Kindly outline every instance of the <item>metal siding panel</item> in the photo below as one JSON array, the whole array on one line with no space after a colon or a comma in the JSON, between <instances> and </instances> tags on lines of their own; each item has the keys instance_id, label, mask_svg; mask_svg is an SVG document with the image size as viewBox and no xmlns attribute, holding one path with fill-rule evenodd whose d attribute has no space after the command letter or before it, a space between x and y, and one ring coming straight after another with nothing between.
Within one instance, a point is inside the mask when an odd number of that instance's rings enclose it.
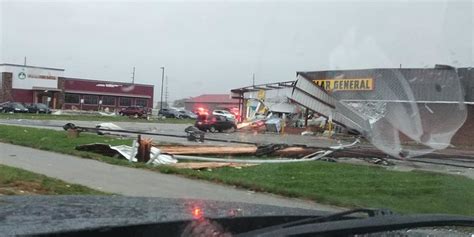
<instances>
[{"instance_id":1,"label":"metal siding panel","mask_svg":"<svg viewBox=\"0 0 474 237\"><path fill-rule=\"evenodd\" d=\"M329 95L328 94L328 93L318 86L311 81L310 81L303 77L299 76L298 75L297 81L295 84L295 88L299 88L304 91L333 106L335 106L336 102L336 100Z\"/></svg>"},{"instance_id":2,"label":"metal siding panel","mask_svg":"<svg viewBox=\"0 0 474 237\"><path fill-rule=\"evenodd\" d=\"M292 96L292 100L293 100L302 105L325 116L325 117L329 117L332 113L332 108L312 98L303 92L298 90L295 90Z\"/></svg>"},{"instance_id":3,"label":"metal siding panel","mask_svg":"<svg viewBox=\"0 0 474 237\"><path fill-rule=\"evenodd\" d=\"M299 78L295 84L295 88L293 94L291 98L298 103L328 118L332 117L334 122L341 124L347 127L355 129L361 132L368 131L369 127L368 121L354 111L349 109L344 105L338 102L324 91L316 85L310 82L304 78ZM323 103L305 93L311 93L311 95L318 98L327 103L328 104ZM336 109L333 108L329 105L333 105Z\"/></svg>"}]
</instances>

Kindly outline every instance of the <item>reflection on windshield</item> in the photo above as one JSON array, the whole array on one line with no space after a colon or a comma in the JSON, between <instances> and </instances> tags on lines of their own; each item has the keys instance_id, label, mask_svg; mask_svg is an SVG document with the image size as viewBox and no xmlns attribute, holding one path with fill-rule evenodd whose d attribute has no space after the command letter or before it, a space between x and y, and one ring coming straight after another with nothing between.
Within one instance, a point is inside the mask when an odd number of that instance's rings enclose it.
<instances>
[{"instance_id":1,"label":"reflection on windshield","mask_svg":"<svg viewBox=\"0 0 474 237\"><path fill-rule=\"evenodd\" d=\"M334 212L355 208L381 208L404 214L424 213L430 215L437 213L473 216L474 190L474 114L473 1L334 1L252 1L208 2L204 1L88 2L32 2L5 0L0 3L0 172L0 203L12 196L14 200L37 195L118 195L176 199L186 206L186 218L195 222L187 228L188 235L194 233L227 235L227 229L206 219L212 214L199 203L189 203L185 200L236 202Z\"/></svg>"}]
</instances>

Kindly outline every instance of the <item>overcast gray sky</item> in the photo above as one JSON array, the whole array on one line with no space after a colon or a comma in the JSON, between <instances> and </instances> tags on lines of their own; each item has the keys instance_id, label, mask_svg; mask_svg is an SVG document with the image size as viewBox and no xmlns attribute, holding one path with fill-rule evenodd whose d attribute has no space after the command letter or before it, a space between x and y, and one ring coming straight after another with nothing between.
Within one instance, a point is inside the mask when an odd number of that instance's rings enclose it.
<instances>
[{"instance_id":1,"label":"overcast gray sky","mask_svg":"<svg viewBox=\"0 0 474 237\"><path fill-rule=\"evenodd\" d=\"M262 83L293 80L297 71L386 67L425 67L440 63L458 66L472 66L474 42L473 1L398 1L394 2L362 1L333 2L311 1L302 2L284 1L182 2L160 2L156 1L140 2L34 2L1 0L0 62L22 64L25 55L30 65L66 68L65 76L118 81L130 81L132 66L136 67L136 83L155 84L155 101L159 96L161 73L160 67L165 66L169 82L170 100L208 93L228 93L230 89L252 84L252 73L256 73L256 83Z\"/></svg>"}]
</instances>

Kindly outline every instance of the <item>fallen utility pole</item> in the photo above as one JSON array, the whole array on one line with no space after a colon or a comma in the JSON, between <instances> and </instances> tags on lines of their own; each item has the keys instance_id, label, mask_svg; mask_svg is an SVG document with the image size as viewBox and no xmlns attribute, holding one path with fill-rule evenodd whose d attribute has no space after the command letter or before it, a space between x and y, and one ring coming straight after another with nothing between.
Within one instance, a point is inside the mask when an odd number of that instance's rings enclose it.
<instances>
[{"instance_id":1,"label":"fallen utility pole","mask_svg":"<svg viewBox=\"0 0 474 237\"><path fill-rule=\"evenodd\" d=\"M174 155L174 158L181 160L188 160L201 161L216 162L239 163L259 164L272 163L293 163L300 162L313 161L318 160L335 152L343 150L354 146L361 141L357 138L352 144L333 146L317 152L313 153L311 157L302 159L270 159L272 160L266 159L265 160L259 159L234 159L218 158L200 157L192 156L178 155Z\"/></svg>"},{"instance_id":2,"label":"fallen utility pole","mask_svg":"<svg viewBox=\"0 0 474 237\"><path fill-rule=\"evenodd\" d=\"M75 127L77 128L85 130L83 131L93 132L97 132L101 131L123 133L137 134L146 135L161 136L170 137L183 138L187 139L188 135L179 135L171 134L157 133L141 131L126 130L120 129L105 129L86 127ZM224 142L233 143L256 145L256 143L240 141L222 139L210 138L205 138L205 140L210 141Z\"/></svg>"}]
</instances>

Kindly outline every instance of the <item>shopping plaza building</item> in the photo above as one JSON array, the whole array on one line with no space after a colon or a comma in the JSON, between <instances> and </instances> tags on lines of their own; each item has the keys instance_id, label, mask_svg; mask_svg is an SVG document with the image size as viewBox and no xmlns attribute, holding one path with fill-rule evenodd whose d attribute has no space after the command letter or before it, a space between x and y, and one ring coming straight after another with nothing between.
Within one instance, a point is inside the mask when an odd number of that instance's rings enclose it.
<instances>
[{"instance_id":1,"label":"shopping plaza building","mask_svg":"<svg viewBox=\"0 0 474 237\"><path fill-rule=\"evenodd\" d=\"M124 107L133 106L140 106L152 108L153 104L153 98L154 86L150 85L99 80L64 77L65 70L60 68L42 67L4 63L0 65L0 103L10 101L25 103L44 103L55 109L71 109L96 110L108 108L111 111L117 111Z\"/></svg>"}]
</instances>

